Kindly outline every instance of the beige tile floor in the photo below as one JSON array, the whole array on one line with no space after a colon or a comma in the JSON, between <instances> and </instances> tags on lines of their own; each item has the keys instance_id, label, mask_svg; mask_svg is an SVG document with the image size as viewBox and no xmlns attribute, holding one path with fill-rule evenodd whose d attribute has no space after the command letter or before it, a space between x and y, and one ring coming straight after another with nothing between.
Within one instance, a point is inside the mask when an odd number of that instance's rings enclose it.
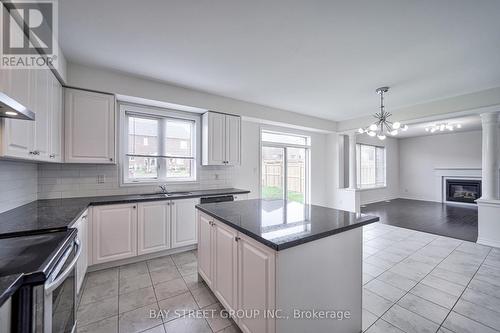
<instances>
[{"instance_id":1,"label":"beige tile floor","mask_svg":"<svg viewBox=\"0 0 500 333\"><path fill-rule=\"evenodd\" d=\"M368 333L383 332L438 332L442 333L483 332L500 332L500 250L468 242L378 223L364 226L363 263L363 330ZM187 316L179 318L174 316L174 310L221 309L215 297L204 284L197 281L197 269L196 250L183 253L100 271L89 273L86 279L78 311L78 332L106 333L127 332L145 332L154 333L241 332L230 320L218 317L206 319ZM166 318L150 318L150 311L159 309L172 310Z\"/></svg>"}]
</instances>

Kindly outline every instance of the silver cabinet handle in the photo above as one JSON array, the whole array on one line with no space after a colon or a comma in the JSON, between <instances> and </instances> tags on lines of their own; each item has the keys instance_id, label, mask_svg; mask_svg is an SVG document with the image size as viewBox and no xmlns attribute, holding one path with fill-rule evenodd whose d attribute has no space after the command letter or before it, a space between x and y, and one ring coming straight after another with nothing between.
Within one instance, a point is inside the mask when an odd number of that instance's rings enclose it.
<instances>
[{"instance_id":1,"label":"silver cabinet handle","mask_svg":"<svg viewBox=\"0 0 500 333\"><path fill-rule=\"evenodd\" d=\"M241 240L241 238L237 236L235 238L236 243L237 242L240 240Z\"/></svg>"},{"instance_id":2,"label":"silver cabinet handle","mask_svg":"<svg viewBox=\"0 0 500 333\"><path fill-rule=\"evenodd\" d=\"M54 154L49 155L50 158L55 158L56 155Z\"/></svg>"}]
</instances>

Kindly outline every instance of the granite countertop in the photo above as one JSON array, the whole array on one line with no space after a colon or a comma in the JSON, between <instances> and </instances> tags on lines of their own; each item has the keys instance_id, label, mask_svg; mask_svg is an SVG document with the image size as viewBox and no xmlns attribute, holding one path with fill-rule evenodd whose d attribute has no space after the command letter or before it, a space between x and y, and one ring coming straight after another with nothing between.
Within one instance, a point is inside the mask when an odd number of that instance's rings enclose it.
<instances>
[{"instance_id":1,"label":"granite countertop","mask_svg":"<svg viewBox=\"0 0 500 333\"><path fill-rule=\"evenodd\" d=\"M139 195L141 194L90 197L57 199L38 200L5 212L0 214L0 238L10 237L22 234L37 232L44 232L60 230L64 230L72 226L85 210L92 205L99 205L128 203L164 200L172 200L230 194L245 194L251 191L232 188L220 189L189 191L189 195L184 194L165 196L160 194L156 195Z\"/></svg>"},{"instance_id":2,"label":"granite countertop","mask_svg":"<svg viewBox=\"0 0 500 333\"><path fill-rule=\"evenodd\" d=\"M13 274L5 276L0 276L0 306L2 306L6 300L8 300L15 292L21 285L23 280L23 274L18 272L17 274Z\"/></svg>"},{"instance_id":3,"label":"granite countertop","mask_svg":"<svg viewBox=\"0 0 500 333\"><path fill-rule=\"evenodd\" d=\"M271 200L256 199L242 201L199 204L196 208L269 247L278 251L356 228L379 220L379 217L355 213L314 205L306 205L296 202L280 200Z\"/></svg>"}]
</instances>

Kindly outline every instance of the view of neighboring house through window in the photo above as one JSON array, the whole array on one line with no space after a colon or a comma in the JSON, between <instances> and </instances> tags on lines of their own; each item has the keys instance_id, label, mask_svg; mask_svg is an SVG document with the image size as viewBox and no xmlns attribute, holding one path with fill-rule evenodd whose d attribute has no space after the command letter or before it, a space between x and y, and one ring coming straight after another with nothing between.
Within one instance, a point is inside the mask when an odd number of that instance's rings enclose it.
<instances>
[{"instance_id":1,"label":"view of neighboring house through window","mask_svg":"<svg viewBox=\"0 0 500 333\"><path fill-rule=\"evenodd\" d=\"M125 112L126 126L122 126L126 132L125 137L127 150L123 160L124 168L123 173L124 183L187 181L196 180L195 153L195 121L193 120L163 116L155 114L131 113Z\"/></svg>"},{"instance_id":2,"label":"view of neighboring house through window","mask_svg":"<svg viewBox=\"0 0 500 333\"><path fill-rule=\"evenodd\" d=\"M386 186L386 156L385 147L373 146L374 145L356 144L357 178L357 187L362 189L365 188L374 188Z\"/></svg>"},{"instance_id":3,"label":"view of neighboring house through window","mask_svg":"<svg viewBox=\"0 0 500 333\"><path fill-rule=\"evenodd\" d=\"M310 137L287 133L281 133L263 130L261 132L261 196L265 199L282 199L304 203L308 201L307 198L308 193L307 189L309 182L308 175L310 147Z\"/></svg>"}]
</instances>

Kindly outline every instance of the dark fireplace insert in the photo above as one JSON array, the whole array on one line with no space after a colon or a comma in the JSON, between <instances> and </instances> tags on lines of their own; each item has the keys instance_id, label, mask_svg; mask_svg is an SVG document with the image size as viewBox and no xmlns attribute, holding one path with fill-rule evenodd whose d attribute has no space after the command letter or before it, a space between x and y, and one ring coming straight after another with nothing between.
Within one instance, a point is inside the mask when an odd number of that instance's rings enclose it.
<instances>
[{"instance_id":1,"label":"dark fireplace insert","mask_svg":"<svg viewBox=\"0 0 500 333\"><path fill-rule=\"evenodd\" d=\"M446 179L446 199L447 201L468 203L475 204L475 200L481 197L481 180L450 179Z\"/></svg>"}]
</instances>

